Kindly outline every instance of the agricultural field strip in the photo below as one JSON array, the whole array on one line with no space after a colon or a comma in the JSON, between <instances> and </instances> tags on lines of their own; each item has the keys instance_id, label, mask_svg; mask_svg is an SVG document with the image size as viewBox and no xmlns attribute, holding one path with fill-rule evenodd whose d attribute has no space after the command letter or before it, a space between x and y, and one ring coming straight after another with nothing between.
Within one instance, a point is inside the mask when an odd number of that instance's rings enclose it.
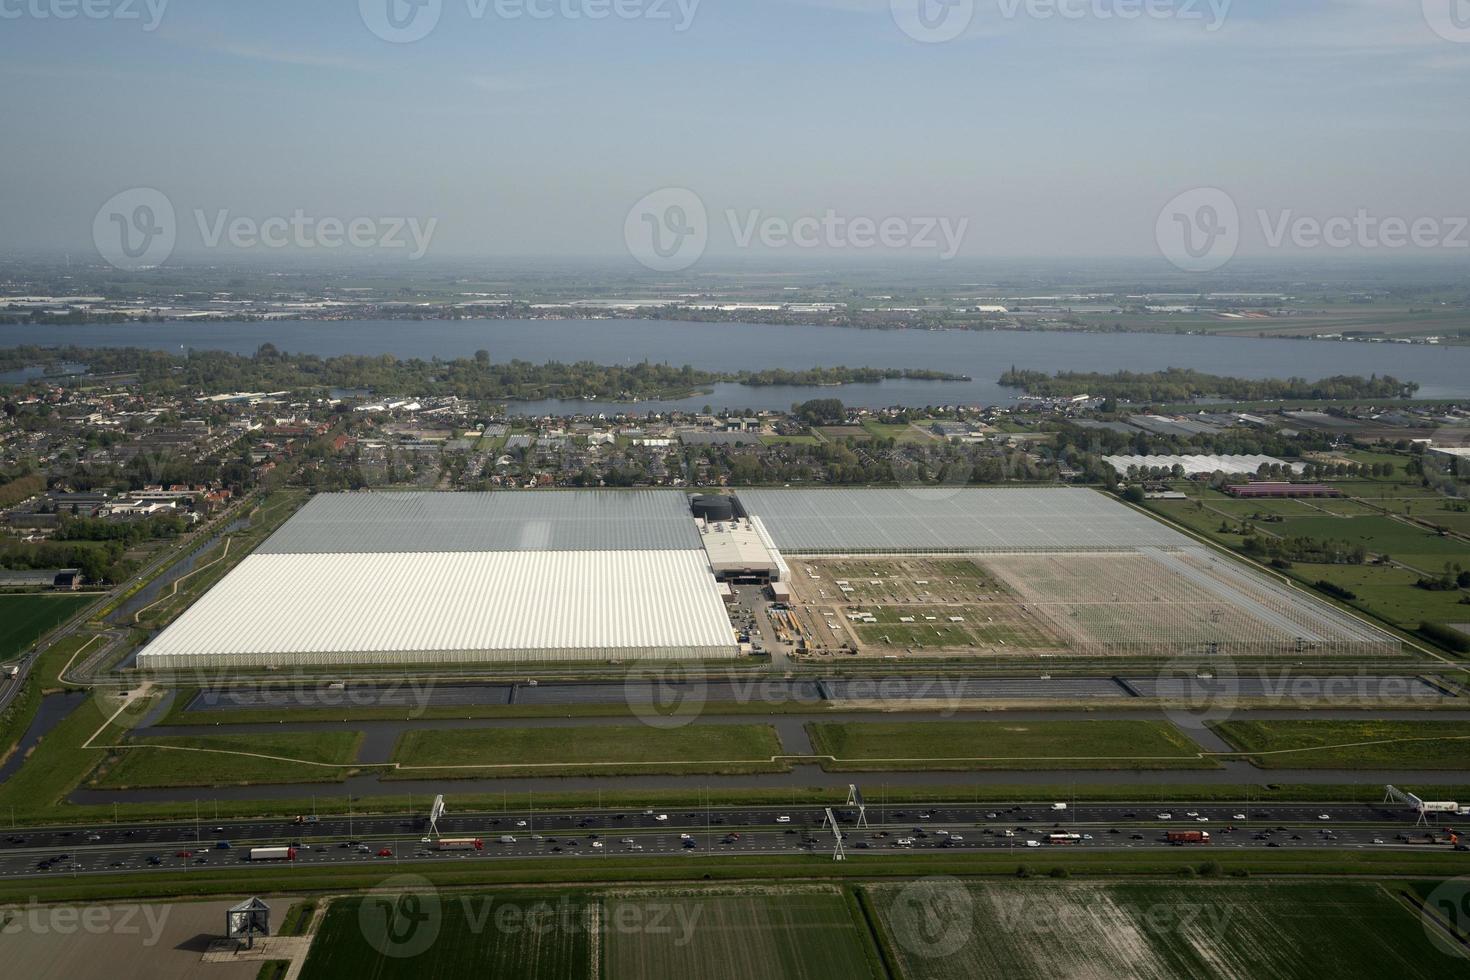
<instances>
[{"instance_id":1,"label":"agricultural field strip","mask_svg":"<svg viewBox=\"0 0 1470 980\"><path fill-rule=\"evenodd\" d=\"M1191 758L1191 755L1151 756L1100 756L1084 755L1068 756L1046 755L1041 756L881 757L864 756L845 758L826 753L780 753L761 759L688 759L596 762L572 761L429 765L396 762L363 764L323 762L249 751L170 745L151 742L105 746L87 744L81 747L104 751L153 749L171 752L183 752L255 759L337 770L348 768L390 770L398 772L477 770L561 769L573 766L594 768L671 767L694 765L732 765L822 760L838 764L859 762L870 763L1078 761L1174 761ZM1239 756L1243 751L1215 752L1201 750L1195 754L1201 759ZM1386 744L1381 741L1318 748L1347 748L1359 744ZM1389 741L1442 741L1446 739L1406 739ZM1281 751L1299 752L1317 749L1294 749ZM1275 751L1249 754L1280 754Z\"/></svg>"}]
</instances>

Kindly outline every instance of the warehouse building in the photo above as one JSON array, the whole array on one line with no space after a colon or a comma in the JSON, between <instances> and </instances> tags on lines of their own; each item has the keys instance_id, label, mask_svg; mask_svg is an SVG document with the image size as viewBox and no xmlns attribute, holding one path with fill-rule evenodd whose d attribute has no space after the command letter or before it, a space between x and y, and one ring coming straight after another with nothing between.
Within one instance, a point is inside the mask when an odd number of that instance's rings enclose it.
<instances>
[{"instance_id":1,"label":"warehouse building","mask_svg":"<svg viewBox=\"0 0 1470 980\"><path fill-rule=\"evenodd\" d=\"M768 546L767 541L750 520L737 520L712 522L695 519L711 567L719 580L727 582L767 583L781 578L779 559Z\"/></svg>"},{"instance_id":2,"label":"warehouse building","mask_svg":"<svg viewBox=\"0 0 1470 980\"><path fill-rule=\"evenodd\" d=\"M144 649L137 663L146 670L199 666L283 666L313 664L528 662L583 660L712 659L739 656L733 630L685 496L676 492L577 491L485 494L338 494L318 496Z\"/></svg>"}]
</instances>

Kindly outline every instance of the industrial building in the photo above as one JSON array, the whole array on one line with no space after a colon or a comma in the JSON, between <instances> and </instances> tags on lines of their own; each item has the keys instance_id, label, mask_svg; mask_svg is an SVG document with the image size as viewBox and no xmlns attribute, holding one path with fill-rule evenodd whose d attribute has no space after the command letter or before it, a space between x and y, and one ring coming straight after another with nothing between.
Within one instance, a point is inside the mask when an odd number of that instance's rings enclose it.
<instances>
[{"instance_id":1,"label":"industrial building","mask_svg":"<svg viewBox=\"0 0 1470 980\"><path fill-rule=\"evenodd\" d=\"M712 659L739 656L734 634L685 495L675 492L575 491L569 492L476 494L335 494L318 496L145 648L138 658L140 668L372 663L529 662L575 660Z\"/></svg>"}]
</instances>

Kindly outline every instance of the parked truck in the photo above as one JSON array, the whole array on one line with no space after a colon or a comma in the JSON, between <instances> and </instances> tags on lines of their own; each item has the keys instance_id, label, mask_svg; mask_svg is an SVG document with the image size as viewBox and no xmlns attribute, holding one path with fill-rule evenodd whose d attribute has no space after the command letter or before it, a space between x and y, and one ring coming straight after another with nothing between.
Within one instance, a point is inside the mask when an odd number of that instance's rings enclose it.
<instances>
[{"instance_id":1,"label":"parked truck","mask_svg":"<svg viewBox=\"0 0 1470 980\"><path fill-rule=\"evenodd\" d=\"M249 849L248 858L251 862L276 861L292 861L296 860L297 850L293 847L257 847Z\"/></svg>"}]
</instances>

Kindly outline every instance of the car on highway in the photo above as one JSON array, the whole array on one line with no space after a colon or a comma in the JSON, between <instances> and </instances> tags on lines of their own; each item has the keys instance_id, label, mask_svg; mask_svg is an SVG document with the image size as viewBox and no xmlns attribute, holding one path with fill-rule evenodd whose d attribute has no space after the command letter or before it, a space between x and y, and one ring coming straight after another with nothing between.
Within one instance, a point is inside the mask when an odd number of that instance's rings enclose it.
<instances>
[{"instance_id":1,"label":"car on highway","mask_svg":"<svg viewBox=\"0 0 1470 980\"><path fill-rule=\"evenodd\" d=\"M791 817L786 815L780 815L776 817L775 823L780 824L787 824L791 823Z\"/></svg>"},{"instance_id":2,"label":"car on highway","mask_svg":"<svg viewBox=\"0 0 1470 980\"><path fill-rule=\"evenodd\" d=\"M1038 848L1041 846L1039 841L1035 840L1029 840L1029 839L1025 841L1025 846L1029 848Z\"/></svg>"},{"instance_id":3,"label":"car on highway","mask_svg":"<svg viewBox=\"0 0 1470 980\"><path fill-rule=\"evenodd\" d=\"M1173 816L1172 813L1166 812L1162 812L1157 815L1157 819L1162 820L1172 820Z\"/></svg>"},{"instance_id":4,"label":"car on highway","mask_svg":"<svg viewBox=\"0 0 1470 980\"><path fill-rule=\"evenodd\" d=\"M176 857L183 859L188 859L193 857L193 852L188 850L181 850L176 853Z\"/></svg>"},{"instance_id":5,"label":"car on highway","mask_svg":"<svg viewBox=\"0 0 1470 980\"><path fill-rule=\"evenodd\" d=\"M382 848L376 853L378 858L392 857L394 852L389 848Z\"/></svg>"}]
</instances>

